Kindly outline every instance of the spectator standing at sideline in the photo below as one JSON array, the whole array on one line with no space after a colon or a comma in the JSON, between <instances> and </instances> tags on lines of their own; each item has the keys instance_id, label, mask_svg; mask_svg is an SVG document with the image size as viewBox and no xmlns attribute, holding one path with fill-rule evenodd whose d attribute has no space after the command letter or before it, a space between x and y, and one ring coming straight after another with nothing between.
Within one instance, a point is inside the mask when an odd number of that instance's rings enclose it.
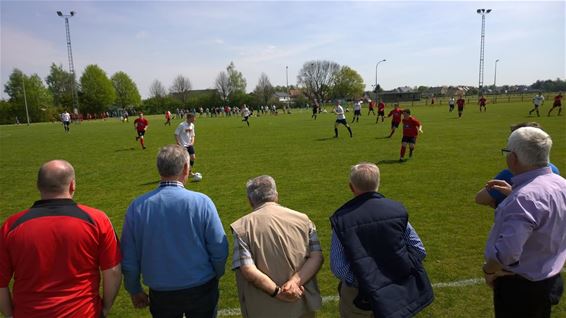
<instances>
[{"instance_id":1,"label":"spectator standing at sideline","mask_svg":"<svg viewBox=\"0 0 566 318\"><path fill-rule=\"evenodd\" d=\"M30 208L9 217L4 223L0 231L0 312L6 317L44 318L61 317L80 317L93 318L106 317L110 311L121 284L121 256L116 234L109 219L104 212L87 206L75 203L72 199L76 189L74 168L65 160L53 160L43 164L38 172L37 185L41 198ZM10 295L9 282L14 278L14 294ZM102 275L102 295L98 292Z\"/></svg>"},{"instance_id":2,"label":"spectator standing at sideline","mask_svg":"<svg viewBox=\"0 0 566 318\"><path fill-rule=\"evenodd\" d=\"M246 182L248 201L254 210L230 225L234 236L234 248L232 269L235 270L240 302L240 306L243 317L299 318L314 317L315 311L321 307L321 298L315 275L320 270L323 260L320 244L318 240L315 226L305 214L284 207L278 204L278 194L274 179L269 176L260 176Z\"/></svg>"},{"instance_id":3,"label":"spectator standing at sideline","mask_svg":"<svg viewBox=\"0 0 566 318\"><path fill-rule=\"evenodd\" d=\"M189 159L185 149L177 145L169 145L160 149L157 158L157 167L162 180L158 188L139 197L130 204L126 213L122 234L122 247L124 255L123 265L125 289L130 293L134 308L143 308L149 305L152 317L180 317L184 314L188 317L215 317L219 295L218 280L224 274L225 264L228 254L227 239L215 206L211 199L203 194L187 190L184 186L189 175ZM140 282L140 275L149 289L149 298Z\"/></svg>"},{"instance_id":4,"label":"spectator standing at sideline","mask_svg":"<svg viewBox=\"0 0 566 318\"><path fill-rule=\"evenodd\" d=\"M409 222L407 212L401 203L387 199L378 192L380 177L379 168L373 163L361 163L351 167L349 186L354 197L337 210L330 218L332 229L330 260L330 266L333 273L340 281L339 288L339 306L340 316L344 318L357 317L412 317L432 302L434 297L432 287L422 264L426 254L424 247L419 237ZM383 288L394 285L396 288Z\"/></svg>"},{"instance_id":5,"label":"spectator standing at sideline","mask_svg":"<svg viewBox=\"0 0 566 318\"><path fill-rule=\"evenodd\" d=\"M506 148L502 149L506 156L507 165L514 176L512 187L504 181L494 180L488 182L488 188L493 188L509 195L496 209L494 223L489 235L484 252L485 262L483 268L486 283L493 289L493 295L495 317L551 317L551 306L557 304L563 292L563 282L560 273L566 260L566 180L552 172L548 165L552 141L549 135L539 128L524 127L513 131L509 137Z\"/></svg>"}]
</instances>

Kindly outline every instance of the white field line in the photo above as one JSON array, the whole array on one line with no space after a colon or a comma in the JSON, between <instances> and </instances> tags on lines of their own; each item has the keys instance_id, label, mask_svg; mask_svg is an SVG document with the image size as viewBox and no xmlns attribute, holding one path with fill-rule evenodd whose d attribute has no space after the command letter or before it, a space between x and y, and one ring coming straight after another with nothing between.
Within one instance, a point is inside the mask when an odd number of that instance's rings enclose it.
<instances>
[{"instance_id":1,"label":"white field line","mask_svg":"<svg viewBox=\"0 0 566 318\"><path fill-rule=\"evenodd\" d=\"M485 282L483 278L471 278L473 279L468 279L450 282L440 283L436 283L432 284L433 288L438 288L463 287L475 285ZM236 316L241 315L240 308L228 308L226 309L222 309L218 311L218 317ZM333 302L337 302L339 299L337 295L330 296L323 296L322 299L323 303Z\"/></svg>"},{"instance_id":2,"label":"white field line","mask_svg":"<svg viewBox=\"0 0 566 318\"><path fill-rule=\"evenodd\" d=\"M444 288L463 287L481 284L485 282L483 278L472 278L468 279L456 281L440 283L436 283L432 284L432 288ZM218 316L221 317L233 316L237 316L241 315L240 308L229 308L227 309L222 309L218 311ZM337 302L339 299L337 295L330 296L322 296L322 302L324 303L333 302ZM566 267L561 272L566 274Z\"/></svg>"}]
</instances>

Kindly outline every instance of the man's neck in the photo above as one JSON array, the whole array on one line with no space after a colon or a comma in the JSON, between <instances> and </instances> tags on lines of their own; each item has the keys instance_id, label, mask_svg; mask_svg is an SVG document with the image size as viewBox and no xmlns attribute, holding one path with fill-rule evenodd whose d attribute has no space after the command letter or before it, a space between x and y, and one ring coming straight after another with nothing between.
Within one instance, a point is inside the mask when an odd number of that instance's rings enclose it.
<instances>
[{"instance_id":1,"label":"man's neck","mask_svg":"<svg viewBox=\"0 0 566 318\"><path fill-rule=\"evenodd\" d=\"M184 185L185 184L184 179L182 176L176 176L172 177L161 177L161 182L180 182Z\"/></svg>"}]
</instances>

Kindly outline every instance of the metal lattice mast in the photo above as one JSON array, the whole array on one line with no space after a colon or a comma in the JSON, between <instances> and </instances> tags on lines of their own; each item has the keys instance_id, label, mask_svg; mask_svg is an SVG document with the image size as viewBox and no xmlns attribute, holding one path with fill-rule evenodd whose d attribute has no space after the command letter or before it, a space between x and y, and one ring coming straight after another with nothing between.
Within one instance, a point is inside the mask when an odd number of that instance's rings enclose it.
<instances>
[{"instance_id":1,"label":"metal lattice mast","mask_svg":"<svg viewBox=\"0 0 566 318\"><path fill-rule=\"evenodd\" d=\"M485 15L491 12L491 9L477 9L477 13L482 15L481 39L480 46L480 53L479 76L479 82L478 86L479 90L479 94L482 94L483 89L484 77L484 62L485 40Z\"/></svg>"},{"instance_id":2,"label":"metal lattice mast","mask_svg":"<svg viewBox=\"0 0 566 318\"><path fill-rule=\"evenodd\" d=\"M75 12L71 11L69 15L65 15L60 12L62 11L57 11L58 16L65 18L66 36L69 67L69 71L72 77L72 83L71 88L73 99L73 107L79 114L79 109L78 96L76 86L76 76L74 66L72 51L71 38L70 34L69 19L70 17L74 16Z\"/></svg>"}]
</instances>

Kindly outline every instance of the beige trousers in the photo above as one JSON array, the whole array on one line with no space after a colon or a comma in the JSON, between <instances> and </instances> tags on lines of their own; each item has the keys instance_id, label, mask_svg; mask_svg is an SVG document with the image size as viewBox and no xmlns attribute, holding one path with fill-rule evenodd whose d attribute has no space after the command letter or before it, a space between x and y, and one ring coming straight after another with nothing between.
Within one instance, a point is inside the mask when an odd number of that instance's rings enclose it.
<instances>
[{"instance_id":1,"label":"beige trousers","mask_svg":"<svg viewBox=\"0 0 566 318\"><path fill-rule=\"evenodd\" d=\"M356 297L358 293L358 289L353 287L349 287L346 283L342 282L341 287L339 291L339 309L341 318L374 318L372 311L368 311L362 310L356 307L353 302Z\"/></svg>"}]
</instances>

